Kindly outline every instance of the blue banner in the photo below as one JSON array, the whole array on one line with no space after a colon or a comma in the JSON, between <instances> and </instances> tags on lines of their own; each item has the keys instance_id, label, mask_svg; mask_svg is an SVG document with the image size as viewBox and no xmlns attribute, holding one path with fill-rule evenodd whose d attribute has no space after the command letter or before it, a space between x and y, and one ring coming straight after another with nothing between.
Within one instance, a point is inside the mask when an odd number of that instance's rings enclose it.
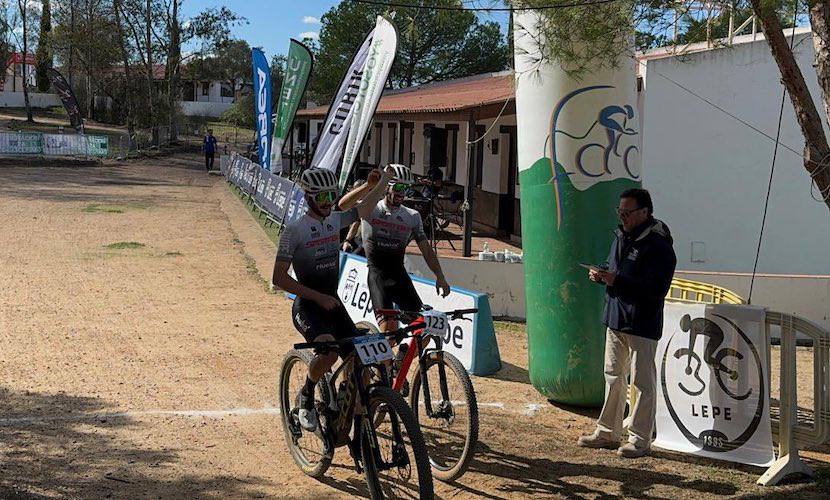
<instances>
[{"instance_id":1,"label":"blue banner","mask_svg":"<svg viewBox=\"0 0 830 500\"><path fill-rule=\"evenodd\" d=\"M270 156L271 137L273 132L271 84L270 70L266 56L260 48L252 48L252 55L254 96L257 136L258 156L260 165L270 172Z\"/></svg>"}]
</instances>

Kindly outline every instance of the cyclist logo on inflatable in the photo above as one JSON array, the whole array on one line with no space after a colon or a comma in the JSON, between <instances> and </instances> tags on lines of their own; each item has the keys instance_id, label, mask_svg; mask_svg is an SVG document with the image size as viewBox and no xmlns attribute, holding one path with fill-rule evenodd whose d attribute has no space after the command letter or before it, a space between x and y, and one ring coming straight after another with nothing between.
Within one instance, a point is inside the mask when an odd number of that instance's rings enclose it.
<instances>
[{"instance_id":1,"label":"cyclist logo on inflatable","mask_svg":"<svg viewBox=\"0 0 830 500\"><path fill-rule=\"evenodd\" d=\"M582 192L597 183L622 178L639 181L639 155L637 122L635 110L630 104L609 102L597 105L597 97L614 97L616 87L608 85L595 85L581 88L566 94L554 107L550 122L550 131L545 148L550 144L550 156L552 164L552 177L550 181L554 187L557 216L557 227L561 227L564 208L561 180L568 177L572 186ZM562 121L584 123L584 127L577 130L563 130Z\"/></svg>"},{"instance_id":2,"label":"cyclist logo on inflatable","mask_svg":"<svg viewBox=\"0 0 830 500\"><path fill-rule=\"evenodd\" d=\"M666 344L660 369L662 393L668 413L677 428L689 442L703 450L713 452L728 452L739 448L752 438L761 423L766 402L765 378L761 358L755 345L741 328L731 320L718 314L713 314L711 318L692 318L687 314L680 319L680 332L676 332ZM749 406L755 402L754 412Z\"/></svg>"},{"instance_id":3,"label":"cyclist logo on inflatable","mask_svg":"<svg viewBox=\"0 0 830 500\"><path fill-rule=\"evenodd\" d=\"M612 89L616 87L605 85L583 87L568 94L555 106L551 121L551 158L562 175L580 175L591 178L600 178L604 176L617 177L624 171L627 177L635 180L639 178L639 173L635 166L639 149L636 144L621 144L625 138L634 139L639 133L631 124L636 123L634 108L628 104L614 104L603 106L585 132L580 134L569 132L561 129L559 122L562 112L573 99L583 94L604 89ZM557 148L558 135L579 141L590 140L577 149L571 165L566 165ZM605 130L604 144L588 138L597 126Z\"/></svg>"}]
</instances>

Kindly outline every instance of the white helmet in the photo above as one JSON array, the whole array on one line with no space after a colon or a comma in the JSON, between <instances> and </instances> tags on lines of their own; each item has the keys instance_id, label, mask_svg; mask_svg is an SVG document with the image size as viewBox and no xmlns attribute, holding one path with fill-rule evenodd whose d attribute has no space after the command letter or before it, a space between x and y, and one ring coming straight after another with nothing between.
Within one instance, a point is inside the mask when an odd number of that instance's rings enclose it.
<instances>
[{"instance_id":1,"label":"white helmet","mask_svg":"<svg viewBox=\"0 0 830 500\"><path fill-rule=\"evenodd\" d=\"M410 168L404 165L400 164L390 164L389 166L392 168L393 172L392 178L390 179L389 184L399 183L406 184L413 184L413 178L412 173Z\"/></svg>"},{"instance_id":2,"label":"white helmet","mask_svg":"<svg viewBox=\"0 0 830 500\"><path fill-rule=\"evenodd\" d=\"M304 171L301 175L299 183L301 188L308 194L313 194L325 191L336 191L338 187L337 179L332 171L320 168L311 168Z\"/></svg>"}]
</instances>

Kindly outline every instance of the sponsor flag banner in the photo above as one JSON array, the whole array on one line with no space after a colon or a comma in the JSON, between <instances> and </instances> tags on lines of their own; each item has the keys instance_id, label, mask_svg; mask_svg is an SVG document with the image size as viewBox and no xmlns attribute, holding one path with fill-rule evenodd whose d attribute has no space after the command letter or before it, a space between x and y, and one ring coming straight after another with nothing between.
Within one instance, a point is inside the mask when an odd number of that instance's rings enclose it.
<instances>
[{"instance_id":1,"label":"sponsor flag banner","mask_svg":"<svg viewBox=\"0 0 830 500\"><path fill-rule=\"evenodd\" d=\"M311 167L323 168L336 172L355 110L353 105L357 97L374 32L374 30L367 37L355 55L330 106L310 163Z\"/></svg>"},{"instance_id":2,"label":"sponsor flag banner","mask_svg":"<svg viewBox=\"0 0 830 500\"><path fill-rule=\"evenodd\" d=\"M775 461L770 418L770 378L768 370L769 345L765 327L765 309L748 306L667 303L664 313L664 332L657 349L656 364L658 373L656 426L657 437L653 445L666 449L712 458L759 466L769 466Z\"/></svg>"},{"instance_id":3,"label":"sponsor flag banner","mask_svg":"<svg viewBox=\"0 0 830 500\"><path fill-rule=\"evenodd\" d=\"M255 113L256 117L257 143L259 164L266 170L270 170L270 160L271 156L270 149L273 124L271 117L272 102L270 69L264 52L258 48L253 48L252 55Z\"/></svg>"},{"instance_id":4,"label":"sponsor flag banner","mask_svg":"<svg viewBox=\"0 0 830 500\"><path fill-rule=\"evenodd\" d=\"M358 92L351 109L353 115L348 133L340 174L339 185L341 192L344 190L348 176L362 146L364 140L372 124L372 120L379 102L396 54L397 44L397 33L393 24L386 18L378 16L377 21Z\"/></svg>"},{"instance_id":5,"label":"sponsor flag banner","mask_svg":"<svg viewBox=\"0 0 830 500\"><path fill-rule=\"evenodd\" d=\"M49 79L56 93L60 98L70 120L71 126L76 129L79 133L83 133L83 122L76 98L69 84L66 80L59 72L52 68L48 68L47 73Z\"/></svg>"},{"instance_id":6,"label":"sponsor flag banner","mask_svg":"<svg viewBox=\"0 0 830 500\"><path fill-rule=\"evenodd\" d=\"M301 100L306 88L313 64L313 58L310 50L303 44L291 38L283 81L276 109L276 116L271 144L270 171L278 173L282 172L282 151Z\"/></svg>"}]
</instances>

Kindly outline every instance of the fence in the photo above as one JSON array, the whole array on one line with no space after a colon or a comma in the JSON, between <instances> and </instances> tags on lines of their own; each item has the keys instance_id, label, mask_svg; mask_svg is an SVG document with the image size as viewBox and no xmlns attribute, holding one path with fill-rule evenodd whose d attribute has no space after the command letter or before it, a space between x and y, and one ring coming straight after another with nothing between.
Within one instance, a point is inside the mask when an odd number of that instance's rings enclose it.
<instances>
[{"instance_id":1,"label":"fence","mask_svg":"<svg viewBox=\"0 0 830 500\"><path fill-rule=\"evenodd\" d=\"M35 132L0 132L0 154L15 155L33 155L56 156L85 157L105 157L109 155L109 140L108 136L68 134L54 134Z\"/></svg>"}]
</instances>

